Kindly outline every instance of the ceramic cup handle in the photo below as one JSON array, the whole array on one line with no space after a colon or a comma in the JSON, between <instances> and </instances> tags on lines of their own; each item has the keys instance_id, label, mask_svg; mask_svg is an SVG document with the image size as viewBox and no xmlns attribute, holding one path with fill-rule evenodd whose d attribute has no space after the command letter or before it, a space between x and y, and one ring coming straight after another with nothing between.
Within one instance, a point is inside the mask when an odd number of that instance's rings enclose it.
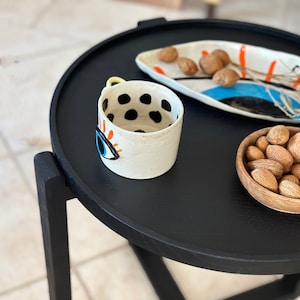
<instances>
[{"instance_id":1,"label":"ceramic cup handle","mask_svg":"<svg viewBox=\"0 0 300 300\"><path fill-rule=\"evenodd\" d=\"M106 88L112 87L114 85L122 82L126 82L125 81L123 78L115 76L112 77L111 77L107 80L106 84Z\"/></svg>"}]
</instances>

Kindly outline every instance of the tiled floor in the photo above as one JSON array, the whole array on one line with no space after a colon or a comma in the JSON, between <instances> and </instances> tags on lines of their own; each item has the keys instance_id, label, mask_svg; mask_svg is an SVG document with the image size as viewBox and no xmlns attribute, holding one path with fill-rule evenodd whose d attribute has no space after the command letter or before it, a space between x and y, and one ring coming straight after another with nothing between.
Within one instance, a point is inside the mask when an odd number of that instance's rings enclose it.
<instances>
[{"instance_id":1,"label":"tiled floor","mask_svg":"<svg viewBox=\"0 0 300 300\"><path fill-rule=\"evenodd\" d=\"M96 43L119 32L135 27L138 21L162 16L168 19L203 18L205 14L205 6L198 0L186 0L181 10L175 10L122 0L0 0L0 190L0 300L35 300L48 299L48 293L33 167L33 156L38 152L50 149L48 122L48 113L52 94L58 81L66 69L77 57ZM86 211L77 200L71 200L68 205L73 296L75 300L116 299L158 299L125 240L103 225ZM270 276L251 276L227 274L194 268L167 260L168 265L178 281L188 299L220 299L274 278ZM255 0L251 1L237 0L223 0L217 12L219 18L243 20L273 26L299 34L300 20L298 15L300 4L299 0Z\"/></svg>"}]
</instances>

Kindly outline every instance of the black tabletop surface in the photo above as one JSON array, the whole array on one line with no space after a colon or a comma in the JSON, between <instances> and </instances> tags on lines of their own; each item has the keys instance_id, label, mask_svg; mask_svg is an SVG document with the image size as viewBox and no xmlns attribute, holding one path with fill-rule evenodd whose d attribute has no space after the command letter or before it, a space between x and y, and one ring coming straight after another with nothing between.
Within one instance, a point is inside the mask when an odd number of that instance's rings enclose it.
<instances>
[{"instance_id":1,"label":"black tabletop surface","mask_svg":"<svg viewBox=\"0 0 300 300\"><path fill-rule=\"evenodd\" d=\"M265 207L250 197L238 179L235 168L235 157L237 148L242 139L251 132L257 129L274 125L271 122L253 119L225 112L208 106L178 93L185 106L184 123L177 161L173 168L163 176L148 180L130 180L114 174L105 167L98 156L95 144L95 129L97 122L97 101L101 90L110 76L120 76L127 80L136 79L152 80L137 68L134 59L139 52L169 45L205 39L236 41L270 48L300 55L300 37L286 32L252 24L231 21L211 20L191 20L167 21L159 19L140 23L136 28L120 34L100 43L84 54L68 69L58 85L53 98L50 115L50 125L53 150L73 191L80 200L94 215L111 228L132 242L157 254L193 265L222 271L255 274L300 273L300 216L277 212Z\"/></svg>"}]
</instances>

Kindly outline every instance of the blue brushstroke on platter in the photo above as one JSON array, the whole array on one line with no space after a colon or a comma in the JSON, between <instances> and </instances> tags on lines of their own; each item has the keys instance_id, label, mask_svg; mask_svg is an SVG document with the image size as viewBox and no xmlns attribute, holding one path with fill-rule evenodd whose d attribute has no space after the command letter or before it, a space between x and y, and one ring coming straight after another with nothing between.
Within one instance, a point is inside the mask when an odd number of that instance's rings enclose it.
<instances>
[{"instance_id":1,"label":"blue brushstroke on platter","mask_svg":"<svg viewBox=\"0 0 300 300\"><path fill-rule=\"evenodd\" d=\"M271 102L273 102L269 94L264 86L253 83L236 83L233 87L227 88L219 86L208 90L202 91L202 93L215 99L220 100L234 97L238 97L249 96L259 98ZM277 101L281 102L280 97L280 92L270 87L270 92ZM297 103L296 100L290 97L292 104L294 108L300 108L300 104Z\"/></svg>"},{"instance_id":2,"label":"blue brushstroke on platter","mask_svg":"<svg viewBox=\"0 0 300 300\"><path fill-rule=\"evenodd\" d=\"M279 117L288 118L278 107L274 106L273 101L270 95L283 106L284 105L280 97L280 91L277 90L269 86L269 93L265 86L254 83L246 83L238 82L232 88L227 88L219 86L209 89L202 91L201 93L223 103L239 109L259 114L269 115L275 117ZM294 109L300 109L300 105L293 97L289 96L289 98L291 105ZM297 117L293 119L300 119Z\"/></svg>"}]
</instances>

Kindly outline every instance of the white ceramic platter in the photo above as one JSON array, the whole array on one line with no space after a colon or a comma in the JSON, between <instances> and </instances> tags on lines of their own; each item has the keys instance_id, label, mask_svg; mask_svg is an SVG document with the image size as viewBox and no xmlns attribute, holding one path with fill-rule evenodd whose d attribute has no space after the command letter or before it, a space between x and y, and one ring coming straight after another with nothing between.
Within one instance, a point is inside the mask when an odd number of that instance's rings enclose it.
<instances>
[{"instance_id":1,"label":"white ceramic platter","mask_svg":"<svg viewBox=\"0 0 300 300\"><path fill-rule=\"evenodd\" d=\"M254 118L263 119L280 122L289 122L300 123L300 57L295 55L246 44L224 41L205 40L175 45L180 57L187 57L194 60L198 64L200 57L217 49L223 49L230 55L231 63L228 67L235 69L240 74L240 79L233 87L227 88L216 85L209 76L203 73L200 67L198 72L192 76L188 76L182 73L176 62L166 63L159 60L157 54L162 49L156 49L143 52L136 57L136 63L139 68L155 80L175 90L204 103L222 110Z\"/></svg>"}]
</instances>

